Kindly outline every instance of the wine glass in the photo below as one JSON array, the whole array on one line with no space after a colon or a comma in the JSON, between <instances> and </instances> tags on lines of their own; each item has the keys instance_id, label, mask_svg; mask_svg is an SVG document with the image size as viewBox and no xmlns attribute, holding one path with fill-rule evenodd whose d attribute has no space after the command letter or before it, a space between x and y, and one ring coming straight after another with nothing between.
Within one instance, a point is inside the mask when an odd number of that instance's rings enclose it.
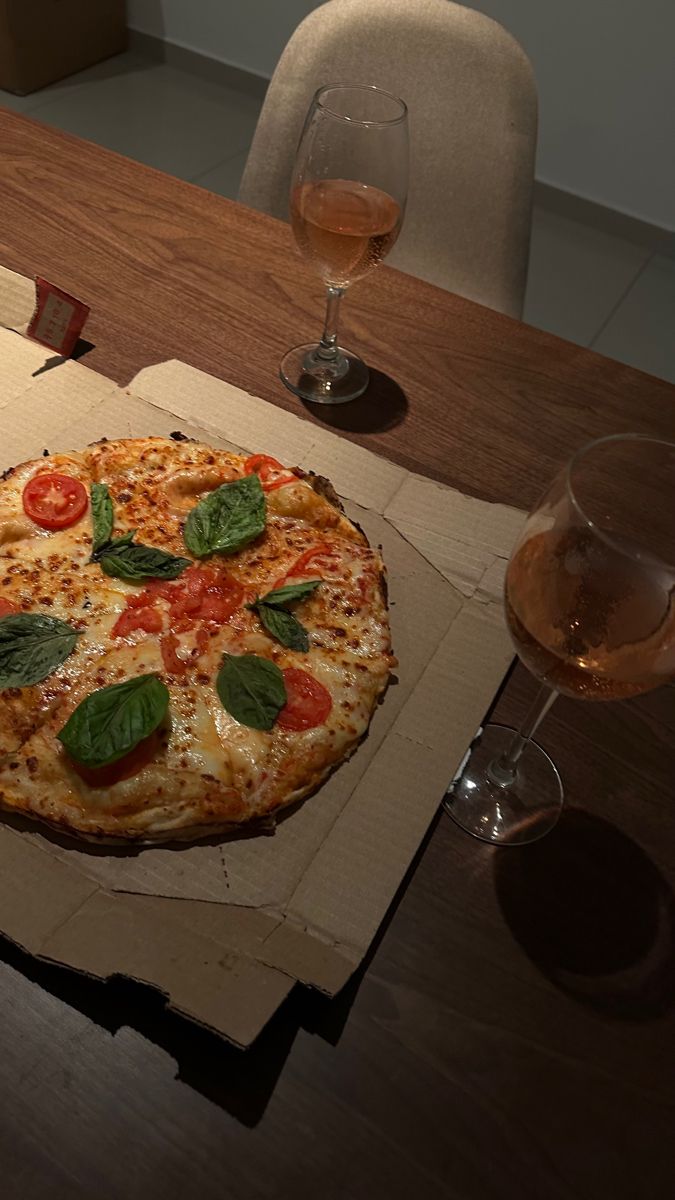
<instances>
[{"instance_id":1,"label":"wine glass","mask_svg":"<svg viewBox=\"0 0 675 1200\"><path fill-rule=\"evenodd\" d=\"M408 126L406 105L402 100L374 86L329 85L318 89L310 106L297 151L291 186L290 205L292 228L301 253L327 286L327 309L323 334L319 343L300 346L288 352L280 364L281 379L291 391L308 400L323 404L345 403L361 395L368 385L368 368L358 356L338 346L337 333L340 300L347 287L370 272L388 254L398 237L405 209L408 180Z\"/></svg>"},{"instance_id":2,"label":"wine glass","mask_svg":"<svg viewBox=\"0 0 675 1200\"><path fill-rule=\"evenodd\" d=\"M543 684L519 732L497 725L489 725L477 736L463 770L443 800L447 811L462 828L482 840L503 845L536 841L554 826L562 809L563 791L559 773L549 756L531 738L559 693L588 700L618 699L634 696L675 679L675 444L629 433L596 440L578 451L533 509L512 554L505 578L505 609L510 632L520 659Z\"/></svg>"}]
</instances>

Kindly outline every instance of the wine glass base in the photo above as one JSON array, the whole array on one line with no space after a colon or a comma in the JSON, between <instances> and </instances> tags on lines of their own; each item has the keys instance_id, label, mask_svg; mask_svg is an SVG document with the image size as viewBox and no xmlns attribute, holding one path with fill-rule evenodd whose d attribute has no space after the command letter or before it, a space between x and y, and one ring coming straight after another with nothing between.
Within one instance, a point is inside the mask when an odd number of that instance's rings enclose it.
<instances>
[{"instance_id":1,"label":"wine glass base","mask_svg":"<svg viewBox=\"0 0 675 1200\"><path fill-rule=\"evenodd\" d=\"M563 804L563 787L557 768L546 752L531 739L525 747L517 764L515 779L510 786L499 785L490 778L489 768L509 747L516 731L505 726L489 724L475 740L461 775L454 780L443 801L444 809L461 828L482 841L500 845L517 845L532 842L547 834L557 823Z\"/></svg>"},{"instance_id":2,"label":"wine glass base","mask_svg":"<svg viewBox=\"0 0 675 1200\"><path fill-rule=\"evenodd\" d=\"M297 347L289 351L280 363L280 378L289 390L306 400L319 404L341 404L357 398L366 390L369 380L369 373L366 364L356 355L340 347L332 360L319 355L319 344L310 344Z\"/></svg>"}]
</instances>

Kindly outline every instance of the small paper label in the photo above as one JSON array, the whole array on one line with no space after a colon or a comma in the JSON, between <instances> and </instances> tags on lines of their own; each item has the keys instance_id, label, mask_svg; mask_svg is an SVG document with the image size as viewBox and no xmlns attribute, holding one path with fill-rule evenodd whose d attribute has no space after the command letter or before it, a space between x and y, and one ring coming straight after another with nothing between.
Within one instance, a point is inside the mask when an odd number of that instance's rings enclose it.
<instances>
[{"instance_id":1,"label":"small paper label","mask_svg":"<svg viewBox=\"0 0 675 1200\"><path fill-rule=\"evenodd\" d=\"M26 332L30 338L66 357L71 355L90 311L89 307L79 300L40 277L36 277L36 307Z\"/></svg>"}]
</instances>

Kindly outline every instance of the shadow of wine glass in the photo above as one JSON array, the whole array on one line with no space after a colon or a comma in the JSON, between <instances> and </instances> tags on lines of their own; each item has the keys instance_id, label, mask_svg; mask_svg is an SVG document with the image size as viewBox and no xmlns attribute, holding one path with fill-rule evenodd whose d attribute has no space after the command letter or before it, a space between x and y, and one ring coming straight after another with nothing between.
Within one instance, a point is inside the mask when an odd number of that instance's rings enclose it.
<instances>
[{"instance_id":1,"label":"shadow of wine glass","mask_svg":"<svg viewBox=\"0 0 675 1200\"><path fill-rule=\"evenodd\" d=\"M504 849L495 854L493 868L497 898L509 929L532 961L556 986L580 1002L610 1017L644 1021L665 1014L675 1003L675 898L665 879L641 848L612 824L577 808L565 810L553 835L529 846Z\"/></svg>"},{"instance_id":2,"label":"shadow of wine glass","mask_svg":"<svg viewBox=\"0 0 675 1200\"><path fill-rule=\"evenodd\" d=\"M395 427L403 421L408 410L408 402L405 392L392 378L380 371L370 367L370 383L362 396L347 403L332 405L321 405L302 399L302 404L317 420L335 429L362 433L386 431Z\"/></svg>"}]
</instances>

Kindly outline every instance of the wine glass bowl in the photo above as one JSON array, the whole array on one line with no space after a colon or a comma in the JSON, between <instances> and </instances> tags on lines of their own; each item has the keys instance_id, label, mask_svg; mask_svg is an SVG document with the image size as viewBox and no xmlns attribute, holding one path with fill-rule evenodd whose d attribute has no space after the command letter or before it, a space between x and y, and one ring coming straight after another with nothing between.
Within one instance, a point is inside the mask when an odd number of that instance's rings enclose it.
<instances>
[{"instance_id":1,"label":"wine glass bowl","mask_svg":"<svg viewBox=\"0 0 675 1200\"><path fill-rule=\"evenodd\" d=\"M675 676L675 490L664 494L668 473L675 479L675 447L651 439L621 436L596 442L578 452L555 481L526 524L507 568L505 594L507 622L519 657L534 675L559 692L586 699L619 699L645 692Z\"/></svg>"},{"instance_id":2,"label":"wine glass bowl","mask_svg":"<svg viewBox=\"0 0 675 1200\"><path fill-rule=\"evenodd\" d=\"M337 345L337 326L340 300L346 289L372 271L389 253L401 230L407 195L408 169L408 137L407 110L403 101L383 90L369 85L337 85L320 87L312 101L300 139L291 183L290 206L291 222L298 250L327 287L327 311L323 335L319 343L296 347L285 356L280 368L281 379L294 393L317 403L341 403L358 397L368 385L368 369L359 357Z\"/></svg>"},{"instance_id":3,"label":"wine glass bowl","mask_svg":"<svg viewBox=\"0 0 675 1200\"><path fill-rule=\"evenodd\" d=\"M587 700L620 699L634 696L675 679L675 444L633 434L601 438L578 451L531 512L511 556L505 576L505 604L507 623L519 658L543 686L519 733L487 725L459 778L452 785L445 802L447 810L463 828L484 840L507 844L534 840L554 826L562 804L562 786L555 765L531 738L558 693Z\"/></svg>"},{"instance_id":4,"label":"wine glass bowl","mask_svg":"<svg viewBox=\"0 0 675 1200\"><path fill-rule=\"evenodd\" d=\"M327 286L344 289L364 277L383 260L397 239L402 219L401 210L389 194L376 187L349 179L326 179L298 184L291 197L291 222L296 242L303 256Z\"/></svg>"}]
</instances>

